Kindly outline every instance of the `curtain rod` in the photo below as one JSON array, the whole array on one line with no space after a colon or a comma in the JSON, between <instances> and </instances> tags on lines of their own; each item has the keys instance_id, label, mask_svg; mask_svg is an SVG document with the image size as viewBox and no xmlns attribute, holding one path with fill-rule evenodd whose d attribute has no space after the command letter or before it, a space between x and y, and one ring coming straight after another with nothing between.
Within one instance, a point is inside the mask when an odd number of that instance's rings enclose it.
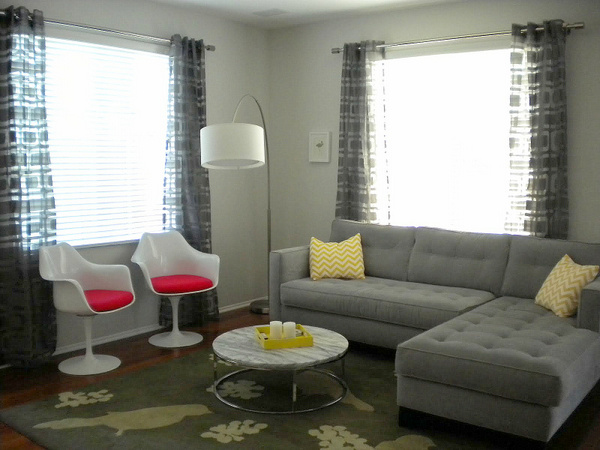
<instances>
[{"instance_id":1,"label":"curtain rod","mask_svg":"<svg viewBox=\"0 0 600 450\"><path fill-rule=\"evenodd\" d=\"M72 28L90 30L102 33L115 35L131 39L139 40L164 45L170 45L171 40L170 39L141 34L125 31L88 25L56 20L54 19L44 19L45 23ZM213 45L205 45L205 51L215 51L216 47Z\"/></svg>"},{"instance_id":2,"label":"curtain rod","mask_svg":"<svg viewBox=\"0 0 600 450\"><path fill-rule=\"evenodd\" d=\"M386 44L377 45L376 48L384 49L388 49L402 46L417 45L431 43L438 43L464 39L468 39L498 36L510 36L513 31L495 31L497 32L492 32L476 34L471 34L429 39L409 41ZM575 29L584 29L584 22L577 22L572 24L564 24L563 27L568 30ZM342 53L343 48L331 48L331 53L334 54ZM535 31L543 31L544 27L538 27ZM520 31L526 32L526 27Z\"/></svg>"},{"instance_id":3,"label":"curtain rod","mask_svg":"<svg viewBox=\"0 0 600 450\"><path fill-rule=\"evenodd\" d=\"M90 30L106 34L110 34L131 39L139 40L162 45L170 45L171 40L170 39L141 34L125 31L82 24L72 22L62 21L54 19L44 19L44 23L55 25L71 28ZM205 51L215 51L216 47L213 45L205 45ZM6 11L0 11L0 15L6 15Z\"/></svg>"}]
</instances>

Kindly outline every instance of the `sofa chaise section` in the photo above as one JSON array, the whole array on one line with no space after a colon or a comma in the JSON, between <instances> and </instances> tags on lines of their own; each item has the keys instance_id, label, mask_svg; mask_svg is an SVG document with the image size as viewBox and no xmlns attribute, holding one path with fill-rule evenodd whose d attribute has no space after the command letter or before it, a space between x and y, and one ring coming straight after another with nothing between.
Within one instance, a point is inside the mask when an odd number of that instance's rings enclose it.
<instances>
[{"instance_id":1,"label":"sofa chaise section","mask_svg":"<svg viewBox=\"0 0 600 450\"><path fill-rule=\"evenodd\" d=\"M600 373L600 341L597 333L573 326L574 320L560 318L529 300L512 297L501 297L400 344L396 356L396 370L398 377L397 399L399 406L541 441L548 441L595 384Z\"/></svg>"},{"instance_id":2,"label":"sofa chaise section","mask_svg":"<svg viewBox=\"0 0 600 450\"><path fill-rule=\"evenodd\" d=\"M401 410L412 409L545 442L551 438L600 378L600 338L597 319L598 281L584 288L581 306L595 314L595 322L586 319L586 310L580 309L575 317L562 318L534 303L534 297L558 260L566 253L582 264L600 264L600 245L517 236L513 236L500 297L400 344L396 356L396 372L398 377L397 400Z\"/></svg>"}]
</instances>

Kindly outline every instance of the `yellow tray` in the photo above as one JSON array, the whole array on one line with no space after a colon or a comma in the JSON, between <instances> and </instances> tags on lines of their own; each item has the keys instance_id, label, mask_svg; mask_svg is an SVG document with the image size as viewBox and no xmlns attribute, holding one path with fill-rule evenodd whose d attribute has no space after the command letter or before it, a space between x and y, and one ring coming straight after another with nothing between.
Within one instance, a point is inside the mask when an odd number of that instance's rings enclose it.
<instances>
[{"instance_id":1,"label":"yellow tray","mask_svg":"<svg viewBox=\"0 0 600 450\"><path fill-rule=\"evenodd\" d=\"M297 323L296 329L301 331L301 335L294 338L280 339L269 339L270 330L270 326L260 326L255 328L256 336L262 347L268 350L273 349L278 349L300 347L308 347L313 346L313 336L301 325ZM265 336L263 336L263 332Z\"/></svg>"}]
</instances>

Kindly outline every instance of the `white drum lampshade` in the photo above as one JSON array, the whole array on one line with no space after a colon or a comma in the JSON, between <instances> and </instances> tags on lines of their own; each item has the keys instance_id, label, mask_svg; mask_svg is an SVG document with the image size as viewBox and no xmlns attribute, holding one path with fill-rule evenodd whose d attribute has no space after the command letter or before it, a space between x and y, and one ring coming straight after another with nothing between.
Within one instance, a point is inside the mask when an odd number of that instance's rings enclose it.
<instances>
[{"instance_id":1,"label":"white drum lampshade","mask_svg":"<svg viewBox=\"0 0 600 450\"><path fill-rule=\"evenodd\" d=\"M264 129L258 125L243 123L225 123L206 126L200 130L201 156L201 166L210 169L242 169L259 167L265 164L265 136Z\"/></svg>"}]
</instances>

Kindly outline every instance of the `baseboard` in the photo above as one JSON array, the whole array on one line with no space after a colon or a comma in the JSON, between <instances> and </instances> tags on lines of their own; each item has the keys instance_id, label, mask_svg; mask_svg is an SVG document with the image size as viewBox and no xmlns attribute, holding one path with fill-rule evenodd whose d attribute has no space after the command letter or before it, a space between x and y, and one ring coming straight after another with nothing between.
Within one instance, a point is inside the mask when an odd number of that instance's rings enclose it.
<instances>
[{"instance_id":1,"label":"baseboard","mask_svg":"<svg viewBox=\"0 0 600 450\"><path fill-rule=\"evenodd\" d=\"M250 304L255 301L258 300L265 300L269 297L260 297L262 298L258 298L252 299L247 301L226 306L226 307L219 308L219 313L223 313L243 308L249 308Z\"/></svg>"},{"instance_id":2,"label":"baseboard","mask_svg":"<svg viewBox=\"0 0 600 450\"><path fill-rule=\"evenodd\" d=\"M112 342L132 337L142 334L148 333L164 328L157 324L156 324L129 330L123 332L97 338L92 340L92 346L100 345L105 343ZM85 342L79 342L73 344L60 347L57 347L52 356L68 353L85 349Z\"/></svg>"}]
</instances>

